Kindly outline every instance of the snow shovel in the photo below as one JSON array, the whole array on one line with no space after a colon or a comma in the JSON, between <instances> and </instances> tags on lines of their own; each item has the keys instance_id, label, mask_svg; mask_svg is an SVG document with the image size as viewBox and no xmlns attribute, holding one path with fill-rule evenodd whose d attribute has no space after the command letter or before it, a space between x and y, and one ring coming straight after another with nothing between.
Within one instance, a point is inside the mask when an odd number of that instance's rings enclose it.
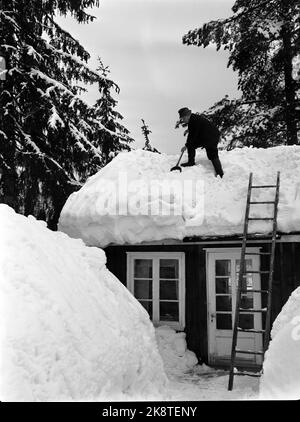
<instances>
[{"instance_id":1,"label":"snow shovel","mask_svg":"<svg viewBox=\"0 0 300 422\"><path fill-rule=\"evenodd\" d=\"M179 164L184 153L184 151L182 151L178 161L176 165L170 169L170 171L179 170L181 173L182 171L182 169L179 165Z\"/></svg>"}]
</instances>

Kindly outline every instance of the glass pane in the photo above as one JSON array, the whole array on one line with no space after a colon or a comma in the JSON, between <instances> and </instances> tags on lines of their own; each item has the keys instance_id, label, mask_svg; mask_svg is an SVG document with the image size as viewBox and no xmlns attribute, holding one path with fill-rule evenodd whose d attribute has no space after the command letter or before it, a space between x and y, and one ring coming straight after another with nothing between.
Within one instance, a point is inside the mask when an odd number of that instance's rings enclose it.
<instances>
[{"instance_id":1,"label":"glass pane","mask_svg":"<svg viewBox=\"0 0 300 422\"><path fill-rule=\"evenodd\" d=\"M216 267L215 268L215 272L216 276L230 276L231 272L231 260L216 260L215 263Z\"/></svg>"},{"instance_id":2,"label":"glass pane","mask_svg":"<svg viewBox=\"0 0 300 422\"><path fill-rule=\"evenodd\" d=\"M216 299L216 310L219 311L232 311L232 309L231 296L217 296Z\"/></svg>"},{"instance_id":3,"label":"glass pane","mask_svg":"<svg viewBox=\"0 0 300 422\"><path fill-rule=\"evenodd\" d=\"M160 298L161 300L165 299L166 300L177 300L179 299L178 292L178 282L177 280L171 281L161 280L160 283Z\"/></svg>"},{"instance_id":4,"label":"glass pane","mask_svg":"<svg viewBox=\"0 0 300 422\"><path fill-rule=\"evenodd\" d=\"M160 259L160 278L173 279L179 278L179 273L178 269L179 267L179 263L178 259Z\"/></svg>"},{"instance_id":5,"label":"glass pane","mask_svg":"<svg viewBox=\"0 0 300 422\"><path fill-rule=\"evenodd\" d=\"M246 309L253 308L253 294L249 293L245 295L242 295L241 298L241 308Z\"/></svg>"},{"instance_id":6,"label":"glass pane","mask_svg":"<svg viewBox=\"0 0 300 422\"><path fill-rule=\"evenodd\" d=\"M163 321L179 321L179 303L167 302L160 302L160 320Z\"/></svg>"},{"instance_id":7,"label":"glass pane","mask_svg":"<svg viewBox=\"0 0 300 422\"><path fill-rule=\"evenodd\" d=\"M231 314L217 314L216 317L216 328L219 329L226 329L231 330L232 328L232 321Z\"/></svg>"},{"instance_id":8,"label":"glass pane","mask_svg":"<svg viewBox=\"0 0 300 422\"><path fill-rule=\"evenodd\" d=\"M150 259L135 259L134 262L134 277L139 278L152 278L152 260Z\"/></svg>"},{"instance_id":9,"label":"glass pane","mask_svg":"<svg viewBox=\"0 0 300 422\"><path fill-rule=\"evenodd\" d=\"M239 326L240 328L249 329L253 329L254 327L254 318L253 314L240 314L239 319Z\"/></svg>"},{"instance_id":10,"label":"glass pane","mask_svg":"<svg viewBox=\"0 0 300 422\"><path fill-rule=\"evenodd\" d=\"M253 276L252 274L248 274L243 277L243 282L242 289L246 290L250 290L253 289ZM251 270L252 268L252 259L246 259L245 262L246 266L246 270ZM240 260L236 260L236 280L238 281L240 266Z\"/></svg>"},{"instance_id":11,"label":"glass pane","mask_svg":"<svg viewBox=\"0 0 300 422\"><path fill-rule=\"evenodd\" d=\"M140 300L141 305L145 308L148 313L150 317L151 320L152 318L152 301L144 301Z\"/></svg>"},{"instance_id":12,"label":"glass pane","mask_svg":"<svg viewBox=\"0 0 300 422\"><path fill-rule=\"evenodd\" d=\"M227 277L228 278L216 278L216 293L227 293L231 294L231 278Z\"/></svg>"},{"instance_id":13,"label":"glass pane","mask_svg":"<svg viewBox=\"0 0 300 422\"><path fill-rule=\"evenodd\" d=\"M135 280L134 283L134 296L138 299L152 299L152 280Z\"/></svg>"}]
</instances>

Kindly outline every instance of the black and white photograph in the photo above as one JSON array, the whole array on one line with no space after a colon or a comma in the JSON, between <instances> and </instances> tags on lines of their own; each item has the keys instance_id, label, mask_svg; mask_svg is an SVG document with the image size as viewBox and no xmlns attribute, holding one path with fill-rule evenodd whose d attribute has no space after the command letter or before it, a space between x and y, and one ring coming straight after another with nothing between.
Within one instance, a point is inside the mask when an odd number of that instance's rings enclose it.
<instances>
[{"instance_id":1,"label":"black and white photograph","mask_svg":"<svg viewBox=\"0 0 300 422\"><path fill-rule=\"evenodd\" d=\"M300 0L0 0L0 401L4 403L88 403L96 406L98 417L125 417L130 420L143 416L202 416L201 406L219 402L244 403L300 401Z\"/></svg>"}]
</instances>

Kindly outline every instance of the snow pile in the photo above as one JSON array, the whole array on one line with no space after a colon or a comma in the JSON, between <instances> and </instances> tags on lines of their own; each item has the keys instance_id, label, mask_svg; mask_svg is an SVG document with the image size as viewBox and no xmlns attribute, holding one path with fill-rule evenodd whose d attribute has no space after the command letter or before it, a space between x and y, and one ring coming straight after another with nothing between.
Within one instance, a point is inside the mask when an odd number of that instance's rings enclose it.
<instances>
[{"instance_id":1,"label":"snow pile","mask_svg":"<svg viewBox=\"0 0 300 422\"><path fill-rule=\"evenodd\" d=\"M187 236L197 236L232 235L242 233L248 184L249 173L253 172L253 184L276 184L277 171L281 171L280 197L278 219L278 230L285 233L300 230L300 146L281 146L267 149L248 148L236 149L232 151L220 151L220 157L225 173L223 179L215 178L212 164L207 158L204 150L198 150L196 158L196 166L182 169L182 173L170 171L179 157L139 150L121 153L95 175L89 178L81 190L69 196L60 216L59 229L76 238L81 238L89 245L103 247L111 243L121 244L168 239L182 239ZM272 231L271 221L252 221L249 227L250 232L264 233ZM273 205L255 205L250 216L273 216ZM253 200L274 200L275 189L253 191Z\"/></svg>"},{"instance_id":2,"label":"snow pile","mask_svg":"<svg viewBox=\"0 0 300 422\"><path fill-rule=\"evenodd\" d=\"M275 321L272 330L271 335L272 339L270 343L269 348L265 355L264 370L260 385L260 395L262 399L300 399L300 286L292 294Z\"/></svg>"},{"instance_id":3,"label":"snow pile","mask_svg":"<svg viewBox=\"0 0 300 422\"><path fill-rule=\"evenodd\" d=\"M163 359L165 370L168 375L180 375L193 368L198 364L198 360L195 354L191 351L187 349L186 339L185 341L186 334L183 332L177 332L169 326L161 326L156 329L156 336L159 352Z\"/></svg>"},{"instance_id":4,"label":"snow pile","mask_svg":"<svg viewBox=\"0 0 300 422\"><path fill-rule=\"evenodd\" d=\"M7 401L30 401L91 400L152 398L152 392L162 396L167 380L155 340L155 331L145 310L119 281L105 266L105 253L97 248L87 248L81 240L70 239L66 234L49 231L44 222L16 214L11 208L2 204L0 208L0 371L0 399Z\"/></svg>"}]
</instances>

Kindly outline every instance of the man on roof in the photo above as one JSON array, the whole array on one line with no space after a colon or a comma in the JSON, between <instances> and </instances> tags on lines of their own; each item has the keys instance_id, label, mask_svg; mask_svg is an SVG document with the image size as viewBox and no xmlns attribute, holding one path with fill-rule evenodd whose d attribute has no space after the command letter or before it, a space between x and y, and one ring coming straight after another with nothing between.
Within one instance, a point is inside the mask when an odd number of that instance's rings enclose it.
<instances>
[{"instance_id":1,"label":"man on roof","mask_svg":"<svg viewBox=\"0 0 300 422\"><path fill-rule=\"evenodd\" d=\"M188 127L188 135L186 143L182 150L183 153L186 149L188 153L188 161L182 164L183 167L191 166L195 166L195 150L198 148L205 148L208 159L211 160L215 170L216 176L218 175L222 178L224 173L222 167L218 154L218 143L220 139L220 133L217 127L208 119L204 115L194 114L189 108L185 107L178 110L180 121L179 119L179 124Z\"/></svg>"}]
</instances>

